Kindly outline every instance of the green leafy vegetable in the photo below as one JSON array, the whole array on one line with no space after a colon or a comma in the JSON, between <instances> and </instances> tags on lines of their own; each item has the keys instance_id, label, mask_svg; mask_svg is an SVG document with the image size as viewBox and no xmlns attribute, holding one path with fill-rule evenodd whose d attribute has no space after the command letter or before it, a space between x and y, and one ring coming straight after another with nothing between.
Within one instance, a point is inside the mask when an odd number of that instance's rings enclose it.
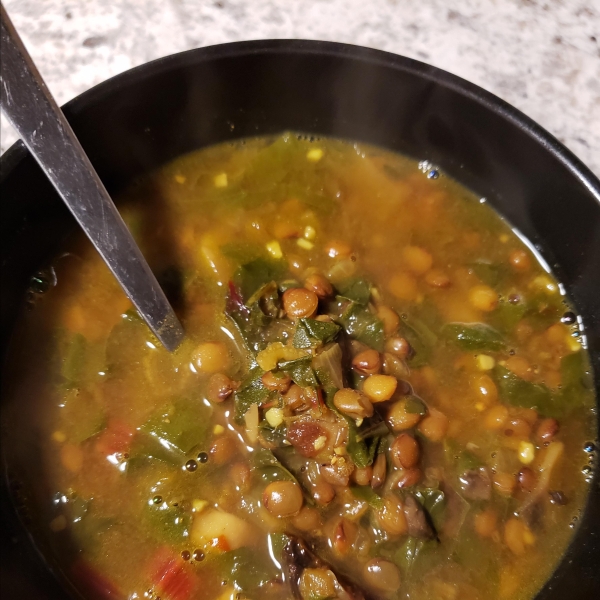
<instances>
[{"instance_id":1,"label":"green leafy vegetable","mask_svg":"<svg viewBox=\"0 0 600 600\"><path fill-rule=\"evenodd\" d=\"M242 547L237 550L225 552L215 560L219 562L222 578L230 583L233 583L237 589L246 592L253 590L265 584L276 577L277 573L274 565L269 561L265 561L255 549L247 547Z\"/></svg>"},{"instance_id":2,"label":"green leafy vegetable","mask_svg":"<svg viewBox=\"0 0 600 600\"><path fill-rule=\"evenodd\" d=\"M71 339L63 358L61 373L70 388L78 384L82 376L86 359L87 341L83 335L79 334L75 334Z\"/></svg>"},{"instance_id":3,"label":"green leafy vegetable","mask_svg":"<svg viewBox=\"0 0 600 600\"><path fill-rule=\"evenodd\" d=\"M244 300L250 299L253 294L266 284L281 279L287 271L286 261L261 258L256 259L241 266L240 266L234 275L233 281L239 289Z\"/></svg>"},{"instance_id":4,"label":"green leafy vegetable","mask_svg":"<svg viewBox=\"0 0 600 600\"><path fill-rule=\"evenodd\" d=\"M253 453L253 463L259 474L260 479L265 483L282 480L289 480L297 483L297 479L275 456L271 450L265 449L261 449Z\"/></svg>"},{"instance_id":5,"label":"green leafy vegetable","mask_svg":"<svg viewBox=\"0 0 600 600\"><path fill-rule=\"evenodd\" d=\"M67 391L63 400L62 415L62 421L64 425L64 432L67 438L70 442L78 444L102 431L106 426L107 421L105 411L101 402L92 394L86 391L80 391L77 389L71 389Z\"/></svg>"},{"instance_id":6,"label":"green leafy vegetable","mask_svg":"<svg viewBox=\"0 0 600 600\"><path fill-rule=\"evenodd\" d=\"M296 348L310 348L319 346L333 341L339 333L341 327L335 323L331 322L323 322L312 319L300 319L293 339L293 346Z\"/></svg>"},{"instance_id":7,"label":"green leafy vegetable","mask_svg":"<svg viewBox=\"0 0 600 600\"><path fill-rule=\"evenodd\" d=\"M435 528L439 532L443 524L446 504L446 498L444 492L436 488L424 487L414 492L413 494L428 513Z\"/></svg>"},{"instance_id":8,"label":"green leafy vegetable","mask_svg":"<svg viewBox=\"0 0 600 600\"><path fill-rule=\"evenodd\" d=\"M566 415L572 410L580 406L593 406L594 402L593 383L591 372L588 365L586 364L583 351L579 351L565 356L561 359L561 384L560 401Z\"/></svg>"},{"instance_id":9,"label":"green leafy vegetable","mask_svg":"<svg viewBox=\"0 0 600 600\"><path fill-rule=\"evenodd\" d=\"M406 398L405 409L407 413L423 415L427 414L427 407L423 401L416 396L412 395Z\"/></svg>"},{"instance_id":10,"label":"green leafy vegetable","mask_svg":"<svg viewBox=\"0 0 600 600\"><path fill-rule=\"evenodd\" d=\"M175 504L162 501L160 504L146 503L146 508L145 517L151 529L159 539L171 544L177 544L183 542L188 536L191 523L191 518L190 514L183 510L179 503Z\"/></svg>"},{"instance_id":11,"label":"green leafy vegetable","mask_svg":"<svg viewBox=\"0 0 600 600\"><path fill-rule=\"evenodd\" d=\"M366 280L357 278L353 278L344 281L336 286L340 296L353 301L363 306L367 305L369 301L371 293L371 284Z\"/></svg>"},{"instance_id":12,"label":"green leafy vegetable","mask_svg":"<svg viewBox=\"0 0 600 600\"><path fill-rule=\"evenodd\" d=\"M269 390L262 384L262 376L264 372L260 367L256 366L250 370L247 376L242 382L239 389L235 393L234 401L235 413L235 418L238 423L243 422L244 416L252 404L262 404L269 396Z\"/></svg>"},{"instance_id":13,"label":"green leafy vegetable","mask_svg":"<svg viewBox=\"0 0 600 600\"><path fill-rule=\"evenodd\" d=\"M382 509L384 505L383 500L370 486L352 486L350 489L355 497L366 502L373 508L377 510Z\"/></svg>"},{"instance_id":14,"label":"green leafy vegetable","mask_svg":"<svg viewBox=\"0 0 600 600\"><path fill-rule=\"evenodd\" d=\"M152 416L145 424L140 427L140 431L144 432L158 440L165 448L173 453L185 455L197 445L205 441L207 432L210 425L210 415L211 409L199 400L195 400L183 398L167 405Z\"/></svg>"},{"instance_id":15,"label":"green leafy vegetable","mask_svg":"<svg viewBox=\"0 0 600 600\"><path fill-rule=\"evenodd\" d=\"M471 324L463 323L448 323L442 329L442 333L444 337L464 350L471 351L483 350L494 351L502 350L505 346L504 338L495 329L488 325L483 323L475 323Z\"/></svg>"},{"instance_id":16,"label":"green leafy vegetable","mask_svg":"<svg viewBox=\"0 0 600 600\"><path fill-rule=\"evenodd\" d=\"M553 394L551 390L544 385L525 381L504 367L497 365L494 370L501 399L515 406L526 408L534 408L541 414L547 416L560 416L562 412L562 404L560 395Z\"/></svg>"},{"instance_id":17,"label":"green leafy vegetable","mask_svg":"<svg viewBox=\"0 0 600 600\"><path fill-rule=\"evenodd\" d=\"M484 283L492 287L495 287L501 283L506 277L508 273L507 267L503 264L480 261L469 264L469 266L480 280Z\"/></svg>"},{"instance_id":18,"label":"green leafy vegetable","mask_svg":"<svg viewBox=\"0 0 600 600\"><path fill-rule=\"evenodd\" d=\"M383 351L384 343L384 336L383 323L372 313L368 309L353 301L349 301L347 305L338 319L348 335L353 338L379 351Z\"/></svg>"},{"instance_id":19,"label":"green leafy vegetable","mask_svg":"<svg viewBox=\"0 0 600 600\"><path fill-rule=\"evenodd\" d=\"M432 352L439 338L424 321L413 316L409 317L403 314L400 324L400 331L402 335L409 343L415 354L408 359L412 367L418 367L422 366L428 362Z\"/></svg>"},{"instance_id":20,"label":"green leafy vegetable","mask_svg":"<svg viewBox=\"0 0 600 600\"><path fill-rule=\"evenodd\" d=\"M289 375L295 383L302 387L318 387L318 382L311 365L312 359L311 355L304 357L288 361L278 363L278 369Z\"/></svg>"},{"instance_id":21,"label":"green leafy vegetable","mask_svg":"<svg viewBox=\"0 0 600 600\"><path fill-rule=\"evenodd\" d=\"M408 536L402 544L397 549L393 556L393 561L401 568L404 573L409 572L416 567L417 559L421 559L435 550L439 546L435 540L427 540L411 536Z\"/></svg>"}]
</instances>

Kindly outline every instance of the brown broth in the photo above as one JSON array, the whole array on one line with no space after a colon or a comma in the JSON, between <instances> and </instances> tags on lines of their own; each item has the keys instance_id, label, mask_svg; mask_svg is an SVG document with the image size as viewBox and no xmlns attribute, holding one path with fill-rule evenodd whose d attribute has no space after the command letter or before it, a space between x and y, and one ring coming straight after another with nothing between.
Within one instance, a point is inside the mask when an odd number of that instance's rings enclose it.
<instances>
[{"instance_id":1,"label":"brown broth","mask_svg":"<svg viewBox=\"0 0 600 600\"><path fill-rule=\"evenodd\" d=\"M572 308L532 251L490 207L433 167L369 146L288 135L274 139L256 139L213 147L184 156L133 185L120 199L123 215L182 318L188 339L172 356L163 350L141 322L93 249L81 235L71 240L31 290L30 304L18 324L3 390L9 401L3 420L10 475L20 483L30 527L46 553L87 596L103 598L113 588L124 597L165 599L288 598L291 594L279 568L285 533L304 536L337 573L379 597L423 599L530 599L550 575L565 550L587 496L585 443L597 437L591 416L595 394L579 383L590 367L578 327L562 316ZM390 482L406 473L388 460L388 477L381 489L337 487L329 505L313 507L305 485L305 519L273 516L264 506L262 494L269 480L287 478L276 464L256 463L261 443L252 440L248 419L234 420L238 390L221 403L208 401L210 372L224 373L236 383L244 379L252 362L238 330L224 313L227 287L241 265L258 258L283 267L276 283L297 288L310 273L324 273L340 290L352 276L371 281L366 317L377 319L387 307L394 310L401 328L417 338L403 378L442 424L424 420L407 431L419 441L421 477L415 489L431 495L427 501L439 541L389 534L375 515L383 499L407 497ZM546 456L560 444L560 456L540 497L524 515L519 512L533 492L519 490L516 474L527 465L539 483ZM394 591L373 590L363 573L365 563L377 556L397 565L401 585ZM465 498L459 478L480 468L491 478L489 499ZM241 519L211 542L200 535L205 516L227 513ZM300 481L321 464L284 450L287 467ZM550 442L535 438L544 413L556 415L561 427ZM455 339L471 335L474 322L491 326L477 350ZM350 549L340 546L339 519L346 523ZM524 406L533 395L546 407L538 411ZM436 493L442 493L441 510L430 507ZM287 422L294 419L278 395ZM267 406L260 407L264 437ZM392 336L379 333L371 347ZM391 443L398 431L383 438Z\"/></svg>"}]
</instances>

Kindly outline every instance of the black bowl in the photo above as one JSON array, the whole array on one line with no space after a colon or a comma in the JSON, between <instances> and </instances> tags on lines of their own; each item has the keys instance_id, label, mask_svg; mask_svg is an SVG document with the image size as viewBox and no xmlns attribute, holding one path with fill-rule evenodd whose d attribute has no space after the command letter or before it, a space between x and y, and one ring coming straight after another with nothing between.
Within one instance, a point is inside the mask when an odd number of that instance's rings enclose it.
<instances>
[{"instance_id":1,"label":"black bowl","mask_svg":"<svg viewBox=\"0 0 600 600\"><path fill-rule=\"evenodd\" d=\"M595 372L595 388L600 391L600 182L569 150L520 112L475 85L426 64L383 52L340 44L305 41L260 41L221 45L171 56L126 72L86 92L66 105L63 110L111 194L117 192L134 177L189 151L223 141L290 130L362 141L428 160L483 197L534 243L566 288L583 320ZM51 257L75 222L22 144L17 142L0 160L1 218L1 267L2 311L0 317L1 350L4 355L31 274ZM565 557L539 595L539 600L561 599L582 600L600 596L600 482L597 468L588 503ZM34 549L12 506L8 481L2 485L2 588L8 598L61 598L69 595Z\"/></svg>"}]
</instances>

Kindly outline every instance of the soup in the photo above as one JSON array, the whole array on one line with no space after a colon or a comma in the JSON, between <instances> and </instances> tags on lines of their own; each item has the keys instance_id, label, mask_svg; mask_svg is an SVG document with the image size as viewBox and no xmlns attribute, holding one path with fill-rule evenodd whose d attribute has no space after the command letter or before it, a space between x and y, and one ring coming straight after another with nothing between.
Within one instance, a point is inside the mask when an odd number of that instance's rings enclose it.
<instances>
[{"instance_id":1,"label":"soup","mask_svg":"<svg viewBox=\"0 0 600 600\"><path fill-rule=\"evenodd\" d=\"M149 598L166 600L407 598L422 599L531 598L549 576L565 550L585 502L591 472L594 396L584 336L560 286L531 250L487 204L429 165L363 145L287 134L212 147L187 155L132 185L121 201L123 215L184 324L187 339L175 353L166 352L145 326L88 242L80 236L71 240L47 269L35 275L7 366L5 392L10 401L3 417L9 472L24 517L46 555L86 598Z\"/></svg>"}]
</instances>

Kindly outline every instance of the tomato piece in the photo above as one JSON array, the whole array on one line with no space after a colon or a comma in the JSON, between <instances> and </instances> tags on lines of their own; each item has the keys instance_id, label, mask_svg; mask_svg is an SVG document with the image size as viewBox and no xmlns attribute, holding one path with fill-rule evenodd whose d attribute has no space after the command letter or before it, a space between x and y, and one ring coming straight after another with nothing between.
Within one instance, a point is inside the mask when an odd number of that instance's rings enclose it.
<instances>
[{"instance_id":1,"label":"tomato piece","mask_svg":"<svg viewBox=\"0 0 600 600\"><path fill-rule=\"evenodd\" d=\"M111 419L106 428L96 437L95 450L103 456L109 456L118 453L126 453L129 449L134 432L134 430L124 423L115 419Z\"/></svg>"},{"instance_id":2,"label":"tomato piece","mask_svg":"<svg viewBox=\"0 0 600 600\"><path fill-rule=\"evenodd\" d=\"M152 562L150 569L151 581L159 596L169 600L188 600L192 593L194 586L193 577L186 571L184 561L178 557L174 557L168 549L163 549L157 553Z\"/></svg>"}]
</instances>

